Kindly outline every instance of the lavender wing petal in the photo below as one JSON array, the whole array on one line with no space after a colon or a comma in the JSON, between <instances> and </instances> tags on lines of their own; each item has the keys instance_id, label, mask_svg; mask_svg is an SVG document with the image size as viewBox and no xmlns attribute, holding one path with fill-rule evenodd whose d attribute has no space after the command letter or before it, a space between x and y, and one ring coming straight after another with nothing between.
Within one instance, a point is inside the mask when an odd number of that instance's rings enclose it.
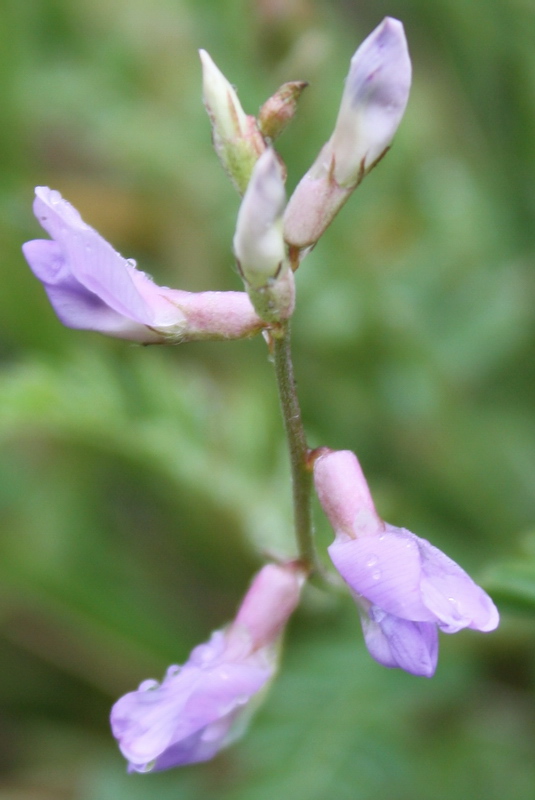
<instances>
[{"instance_id":1,"label":"lavender wing petal","mask_svg":"<svg viewBox=\"0 0 535 800\"><path fill-rule=\"evenodd\" d=\"M406 531L386 526L385 533L380 535L371 535L345 541L338 539L329 547L329 554L336 568L353 591L394 616L414 621L436 622L435 614L422 603L420 591L421 562L415 536Z\"/></svg>"}]
</instances>

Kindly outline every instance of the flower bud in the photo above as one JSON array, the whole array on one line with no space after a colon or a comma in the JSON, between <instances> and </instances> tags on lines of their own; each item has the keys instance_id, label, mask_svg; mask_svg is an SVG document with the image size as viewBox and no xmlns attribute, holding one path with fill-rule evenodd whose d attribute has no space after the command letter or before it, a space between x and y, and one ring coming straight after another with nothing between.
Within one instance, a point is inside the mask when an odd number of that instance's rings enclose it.
<instances>
[{"instance_id":1,"label":"flower bud","mask_svg":"<svg viewBox=\"0 0 535 800\"><path fill-rule=\"evenodd\" d=\"M282 215L285 203L283 169L274 151L270 148L257 161L239 211L234 239L234 250L238 265L253 305L261 318L271 322L285 319L291 315L294 305L294 290L293 275L288 263L282 228Z\"/></svg>"},{"instance_id":2,"label":"flower bud","mask_svg":"<svg viewBox=\"0 0 535 800\"><path fill-rule=\"evenodd\" d=\"M213 144L222 165L239 193L243 194L247 186L255 163L267 147L258 128L255 118L245 113L234 89L215 64L207 52L199 50L203 71L203 100L212 125Z\"/></svg>"},{"instance_id":3,"label":"flower bud","mask_svg":"<svg viewBox=\"0 0 535 800\"><path fill-rule=\"evenodd\" d=\"M292 81L284 84L264 103L259 112L258 119L260 130L264 136L273 141L280 135L293 118L296 112L299 99L304 89L308 86L308 82L298 81Z\"/></svg>"},{"instance_id":4,"label":"flower bud","mask_svg":"<svg viewBox=\"0 0 535 800\"><path fill-rule=\"evenodd\" d=\"M388 16L360 46L353 56L333 134L306 175L301 180L287 206L285 217L285 237L290 246L304 248L315 243L364 176L371 170L387 150L401 121L408 99L411 80L411 64L402 23Z\"/></svg>"}]
</instances>

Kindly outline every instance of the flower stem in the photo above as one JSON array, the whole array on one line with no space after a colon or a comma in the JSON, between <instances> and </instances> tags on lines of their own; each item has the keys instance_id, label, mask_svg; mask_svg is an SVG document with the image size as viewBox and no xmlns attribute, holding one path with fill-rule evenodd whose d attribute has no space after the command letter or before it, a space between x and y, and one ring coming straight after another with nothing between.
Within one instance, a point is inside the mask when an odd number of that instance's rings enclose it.
<instances>
[{"instance_id":1,"label":"flower stem","mask_svg":"<svg viewBox=\"0 0 535 800\"><path fill-rule=\"evenodd\" d=\"M288 324L273 336L273 352L275 369L280 401L289 450L292 480L293 501L295 532L300 558L305 568L312 572L317 571L318 567L314 543L311 510L312 472L307 465L308 449L305 432L302 424L301 411L297 395L291 353L290 328Z\"/></svg>"}]
</instances>

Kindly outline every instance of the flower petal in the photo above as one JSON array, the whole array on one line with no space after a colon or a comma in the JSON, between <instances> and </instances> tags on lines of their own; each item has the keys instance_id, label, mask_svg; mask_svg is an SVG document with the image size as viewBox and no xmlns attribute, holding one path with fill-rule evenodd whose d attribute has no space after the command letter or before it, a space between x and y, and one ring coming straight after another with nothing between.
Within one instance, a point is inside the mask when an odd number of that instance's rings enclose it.
<instances>
[{"instance_id":1,"label":"flower petal","mask_svg":"<svg viewBox=\"0 0 535 800\"><path fill-rule=\"evenodd\" d=\"M368 612L361 611L361 620L367 648L374 659L383 665L389 667L398 667L418 676L430 677L435 673L438 657L438 634L435 624L427 622L411 622L386 613L376 606L371 606Z\"/></svg>"},{"instance_id":2,"label":"flower petal","mask_svg":"<svg viewBox=\"0 0 535 800\"><path fill-rule=\"evenodd\" d=\"M229 664L222 663L214 668L187 665L176 675L165 679L161 686L147 690L140 690L127 694L116 703L112 710L111 720L114 736L118 739L124 756L134 765L142 767L155 760L157 768L165 768L162 763L173 766L179 763L168 764L170 747L178 756L198 747L192 738L220 720L227 719L228 725L222 725L220 735L213 731L209 741L217 739L219 748L231 722L230 717L267 683L272 673L272 669L253 663ZM200 756L194 760L204 760ZM204 752L205 747L199 744Z\"/></svg>"},{"instance_id":3,"label":"flower petal","mask_svg":"<svg viewBox=\"0 0 535 800\"><path fill-rule=\"evenodd\" d=\"M87 289L73 276L64 259L61 248L57 243L49 240L33 240L24 244L22 249L25 257L33 272L43 284L51 304L61 322L68 327L76 329L93 330L109 335L136 341L149 342L161 338L146 327L127 318L112 309L95 294Z\"/></svg>"},{"instance_id":4,"label":"flower petal","mask_svg":"<svg viewBox=\"0 0 535 800\"><path fill-rule=\"evenodd\" d=\"M426 540L418 538L418 545L422 560L422 569L421 590L423 602L436 616L439 625L445 633L454 633L463 628L468 627L483 631L495 630L499 622L499 614L493 602L483 589L477 585L463 569L441 551Z\"/></svg>"},{"instance_id":5,"label":"flower petal","mask_svg":"<svg viewBox=\"0 0 535 800\"><path fill-rule=\"evenodd\" d=\"M353 56L343 95L339 114L330 145L335 158L335 177L339 184L346 185L356 181L360 173L369 169L384 152L390 143L399 125L407 104L411 82L411 64L402 22L388 17L364 41Z\"/></svg>"},{"instance_id":6,"label":"flower petal","mask_svg":"<svg viewBox=\"0 0 535 800\"><path fill-rule=\"evenodd\" d=\"M421 599L420 589L421 569L420 555L416 542L417 537L407 531L386 525L384 533L344 541L337 539L328 549L334 565L353 592L365 598L388 613L406 620L425 622L437 621L435 614L425 606Z\"/></svg>"},{"instance_id":7,"label":"flower petal","mask_svg":"<svg viewBox=\"0 0 535 800\"><path fill-rule=\"evenodd\" d=\"M63 199L59 193L46 187L37 187L34 205L34 212L41 225L61 247L65 263L77 281L117 312L140 323L149 325L154 323L155 315L134 285L127 262L121 255L92 228L83 221L76 209Z\"/></svg>"}]
</instances>

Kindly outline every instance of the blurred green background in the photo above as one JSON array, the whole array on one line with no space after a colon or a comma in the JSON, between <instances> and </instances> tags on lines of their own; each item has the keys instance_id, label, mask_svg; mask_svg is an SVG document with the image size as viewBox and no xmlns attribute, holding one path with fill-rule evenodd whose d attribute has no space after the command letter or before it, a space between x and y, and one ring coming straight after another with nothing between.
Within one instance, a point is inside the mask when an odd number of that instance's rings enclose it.
<instances>
[{"instance_id":1,"label":"blurred green background","mask_svg":"<svg viewBox=\"0 0 535 800\"><path fill-rule=\"evenodd\" d=\"M534 274L535 238L535 4L530 0L369 0L2 0L0 27L0 238L3 281L0 296L0 800L287 800L467 800L528 800L535 784L535 362ZM463 565L492 593L503 615L499 632L486 636L472 632L442 638L438 674L430 681L380 667L366 654L353 602L310 590L289 631L281 675L245 739L211 763L157 775L129 776L107 727L112 700L187 657L190 648L231 617L264 548L292 553L287 461L271 365L262 340L146 349L61 327L19 252L22 241L43 235L30 212L35 184L59 189L105 237L163 284L191 290L240 288L230 248L239 200L216 161L202 101L198 47L204 47L234 84L250 114L285 80L308 79L297 119L279 141L292 189L330 133L352 51L386 13L404 20L414 63L414 86L406 116L389 155L362 185L300 269L294 329L296 372L310 443L357 451L383 516L430 539ZM318 537L323 548L332 535L316 507Z\"/></svg>"}]
</instances>

